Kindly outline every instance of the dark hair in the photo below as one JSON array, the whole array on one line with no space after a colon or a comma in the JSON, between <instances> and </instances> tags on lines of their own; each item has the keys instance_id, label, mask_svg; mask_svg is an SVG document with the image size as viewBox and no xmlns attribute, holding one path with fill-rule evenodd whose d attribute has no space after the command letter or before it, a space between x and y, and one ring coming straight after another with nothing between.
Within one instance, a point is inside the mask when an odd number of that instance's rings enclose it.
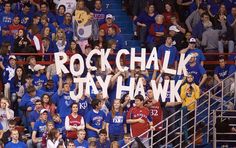
<instances>
[{"instance_id":1,"label":"dark hair","mask_svg":"<svg viewBox=\"0 0 236 148\"><path fill-rule=\"evenodd\" d=\"M59 11L60 7L63 7L66 12L66 8L65 5L60 5L58 8Z\"/></svg>"},{"instance_id":2,"label":"dark hair","mask_svg":"<svg viewBox=\"0 0 236 148\"><path fill-rule=\"evenodd\" d=\"M101 134L106 134L107 136L107 131L105 129L101 129L99 132L99 136Z\"/></svg>"},{"instance_id":3,"label":"dark hair","mask_svg":"<svg viewBox=\"0 0 236 148\"><path fill-rule=\"evenodd\" d=\"M24 68L19 66L19 68L18 66L15 70L14 83L16 87L18 84L19 79L16 73L17 70L20 69L22 70L22 74L21 78L20 82L21 80L22 85L25 84L25 77Z\"/></svg>"},{"instance_id":4,"label":"dark hair","mask_svg":"<svg viewBox=\"0 0 236 148\"><path fill-rule=\"evenodd\" d=\"M131 137L130 133L126 133L125 132L124 137Z\"/></svg>"},{"instance_id":5,"label":"dark hair","mask_svg":"<svg viewBox=\"0 0 236 148\"><path fill-rule=\"evenodd\" d=\"M72 105L76 105L78 108L78 104L74 102L74 103L71 104L71 108L74 106Z\"/></svg>"},{"instance_id":6,"label":"dark hair","mask_svg":"<svg viewBox=\"0 0 236 148\"><path fill-rule=\"evenodd\" d=\"M140 95L136 95L135 98L135 100L138 99L141 101L144 101L144 97L143 96L139 94Z\"/></svg>"},{"instance_id":7,"label":"dark hair","mask_svg":"<svg viewBox=\"0 0 236 148\"><path fill-rule=\"evenodd\" d=\"M207 12L205 12L201 14L201 17L204 17L204 15L210 16L209 15Z\"/></svg>"},{"instance_id":8,"label":"dark hair","mask_svg":"<svg viewBox=\"0 0 236 148\"><path fill-rule=\"evenodd\" d=\"M42 103L42 101L41 100L37 100L36 99L35 104L38 102Z\"/></svg>"},{"instance_id":9,"label":"dark hair","mask_svg":"<svg viewBox=\"0 0 236 148\"><path fill-rule=\"evenodd\" d=\"M11 125L16 125L16 121L11 119L12 120L9 120L8 124Z\"/></svg>"},{"instance_id":10,"label":"dark hair","mask_svg":"<svg viewBox=\"0 0 236 148\"><path fill-rule=\"evenodd\" d=\"M26 89L27 93L30 93L36 91L36 88L34 86L30 86Z\"/></svg>"},{"instance_id":11,"label":"dark hair","mask_svg":"<svg viewBox=\"0 0 236 148\"><path fill-rule=\"evenodd\" d=\"M222 55L220 55L218 59L219 60L224 60L224 56Z\"/></svg>"},{"instance_id":12,"label":"dark hair","mask_svg":"<svg viewBox=\"0 0 236 148\"><path fill-rule=\"evenodd\" d=\"M11 4L11 2L7 1L4 2L4 7L8 4L12 5Z\"/></svg>"},{"instance_id":13,"label":"dark hair","mask_svg":"<svg viewBox=\"0 0 236 148\"><path fill-rule=\"evenodd\" d=\"M91 141L89 144L89 147L93 146L91 147L96 147L96 142L95 141Z\"/></svg>"},{"instance_id":14,"label":"dark hair","mask_svg":"<svg viewBox=\"0 0 236 148\"><path fill-rule=\"evenodd\" d=\"M48 139L49 139L54 143L56 140L56 134L60 131L56 128L52 128L49 133L48 135Z\"/></svg>"},{"instance_id":15,"label":"dark hair","mask_svg":"<svg viewBox=\"0 0 236 148\"><path fill-rule=\"evenodd\" d=\"M48 7L48 3L46 2L44 2L40 4L40 8L42 5L46 5L46 7Z\"/></svg>"},{"instance_id":16,"label":"dark hair","mask_svg":"<svg viewBox=\"0 0 236 148\"><path fill-rule=\"evenodd\" d=\"M92 108L95 109L96 109L96 108L101 101L97 99L93 99L91 103Z\"/></svg>"},{"instance_id":17,"label":"dark hair","mask_svg":"<svg viewBox=\"0 0 236 148\"><path fill-rule=\"evenodd\" d=\"M46 94L43 94L41 98L42 105L44 106L45 104L44 100L43 102L43 97L46 96L50 97L49 98L49 100L48 104L51 105L52 104L50 95Z\"/></svg>"}]
</instances>

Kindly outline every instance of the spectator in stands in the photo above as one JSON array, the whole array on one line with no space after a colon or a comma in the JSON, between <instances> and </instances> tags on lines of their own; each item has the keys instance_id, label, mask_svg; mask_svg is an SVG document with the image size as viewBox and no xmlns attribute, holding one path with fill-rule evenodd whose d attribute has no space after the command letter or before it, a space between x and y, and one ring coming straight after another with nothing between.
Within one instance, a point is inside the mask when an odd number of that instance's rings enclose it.
<instances>
[{"instance_id":1,"label":"spectator in stands","mask_svg":"<svg viewBox=\"0 0 236 148\"><path fill-rule=\"evenodd\" d=\"M79 137L75 140L74 141L75 146L78 147L89 147L89 143L85 140L86 132L84 129L81 129L77 131L77 137Z\"/></svg>"},{"instance_id":2,"label":"spectator in stands","mask_svg":"<svg viewBox=\"0 0 236 148\"><path fill-rule=\"evenodd\" d=\"M163 23L164 19L164 16L159 14L155 17L155 21L157 21L151 25L149 29L149 34L147 38L147 41L148 47L151 51L153 48L153 47L157 47L161 45L164 41L164 36L166 32L166 31L165 27Z\"/></svg>"},{"instance_id":3,"label":"spectator in stands","mask_svg":"<svg viewBox=\"0 0 236 148\"><path fill-rule=\"evenodd\" d=\"M54 115L56 112L56 108L55 104L51 102L51 98L50 95L46 94L43 95L41 101L42 99L42 107L46 109L47 109L48 112L52 115Z\"/></svg>"},{"instance_id":4,"label":"spectator in stands","mask_svg":"<svg viewBox=\"0 0 236 148\"><path fill-rule=\"evenodd\" d=\"M236 40L236 18L235 20L236 14L236 6L234 6L233 8L232 6L231 12L232 13L228 14L227 19L227 23L232 27L234 36L234 40Z\"/></svg>"},{"instance_id":5,"label":"spectator in stands","mask_svg":"<svg viewBox=\"0 0 236 148\"><path fill-rule=\"evenodd\" d=\"M77 42L73 40L70 42L70 46L69 49L66 50L66 54L70 57L75 54L76 54L80 53L82 56L82 52L79 45L75 43Z\"/></svg>"},{"instance_id":6,"label":"spectator in stands","mask_svg":"<svg viewBox=\"0 0 236 148\"><path fill-rule=\"evenodd\" d=\"M39 65L41 64L36 64L34 67L33 83L36 89L38 90L42 88L46 83L48 81L46 75L44 73L45 66Z\"/></svg>"},{"instance_id":7,"label":"spectator in stands","mask_svg":"<svg viewBox=\"0 0 236 148\"><path fill-rule=\"evenodd\" d=\"M53 43L50 38L46 37L43 37L42 40L42 52L47 54L48 53L54 53L54 48ZM48 55L42 55L42 60L47 61L52 61L52 56Z\"/></svg>"},{"instance_id":8,"label":"spectator in stands","mask_svg":"<svg viewBox=\"0 0 236 148\"><path fill-rule=\"evenodd\" d=\"M201 64L202 66L204 65L204 61L206 60L204 55L203 54L202 50L201 50L198 48L196 48L196 42L197 42L195 38L190 38L189 40L188 47L185 48L180 51L180 53L185 53L186 57L187 56L190 54L194 54L196 57L196 62L197 64Z\"/></svg>"},{"instance_id":9,"label":"spectator in stands","mask_svg":"<svg viewBox=\"0 0 236 148\"><path fill-rule=\"evenodd\" d=\"M172 45L176 45L175 46L179 51L181 47L181 41L183 40L184 34L181 32L180 31L175 25L173 25L169 27L169 34L172 38L173 40Z\"/></svg>"},{"instance_id":10,"label":"spectator in stands","mask_svg":"<svg viewBox=\"0 0 236 148\"><path fill-rule=\"evenodd\" d=\"M114 27L109 27L107 31L106 41L108 42L110 40L115 40L116 42L116 49L115 49L117 53L121 48L122 50L124 46L124 42L121 36L116 32L116 28Z\"/></svg>"},{"instance_id":11,"label":"spectator in stands","mask_svg":"<svg viewBox=\"0 0 236 148\"><path fill-rule=\"evenodd\" d=\"M169 62L169 66L175 68L173 69L177 69L177 64L178 56L179 58L178 52L175 46L172 45L172 43L173 41L171 36L167 36L166 39L165 44L161 45L158 49L158 62L162 70L162 67L165 54L166 51L170 51L170 58L168 64Z\"/></svg>"},{"instance_id":12,"label":"spectator in stands","mask_svg":"<svg viewBox=\"0 0 236 148\"><path fill-rule=\"evenodd\" d=\"M14 128L11 132L11 141L5 145L5 148L19 147L23 148L27 148L26 144L24 142L20 141L19 140L19 132L15 129Z\"/></svg>"},{"instance_id":13,"label":"spectator in stands","mask_svg":"<svg viewBox=\"0 0 236 148\"><path fill-rule=\"evenodd\" d=\"M55 128L51 129L48 135L47 144L47 148L53 147L57 147L60 143L60 140L62 140L62 136L60 134L59 130ZM63 146L64 148L66 147L64 146Z\"/></svg>"},{"instance_id":14,"label":"spectator in stands","mask_svg":"<svg viewBox=\"0 0 236 148\"><path fill-rule=\"evenodd\" d=\"M206 30L202 35L202 39L201 44L204 48L206 53L212 53L219 52L218 45L218 43L220 35L221 35L227 31L225 18L222 16L221 15L220 19L222 27L222 29L220 30L215 29L211 28L213 27L211 22L209 21L208 23L204 23L204 27ZM218 48L218 52L217 50Z\"/></svg>"},{"instance_id":15,"label":"spectator in stands","mask_svg":"<svg viewBox=\"0 0 236 148\"><path fill-rule=\"evenodd\" d=\"M11 3L9 2L5 2L4 5L4 11L0 13L0 22L2 22L4 26L7 26L11 24L13 20L14 16L14 15L11 11Z\"/></svg>"},{"instance_id":16,"label":"spectator in stands","mask_svg":"<svg viewBox=\"0 0 236 148\"><path fill-rule=\"evenodd\" d=\"M77 134L78 130L86 128L85 127L84 118L82 116L78 115L78 105L77 103L73 103L71 106L72 113L70 115L66 116L65 123L66 133L67 131L66 135L67 139L71 139L75 140L77 138Z\"/></svg>"},{"instance_id":17,"label":"spectator in stands","mask_svg":"<svg viewBox=\"0 0 236 148\"><path fill-rule=\"evenodd\" d=\"M200 40L202 39L202 36L203 32L207 29L203 27L205 26L204 25L205 23L209 23L210 21L210 17L208 13L206 12L205 12L201 14L201 19L193 28L193 32L192 30L193 36L194 37Z\"/></svg>"},{"instance_id":18,"label":"spectator in stands","mask_svg":"<svg viewBox=\"0 0 236 148\"><path fill-rule=\"evenodd\" d=\"M16 15L17 16L14 16L12 23L9 25L8 26L10 35L15 39L18 35L18 32L21 28L23 30L26 28L24 26L20 24L20 17Z\"/></svg>"},{"instance_id":19,"label":"spectator in stands","mask_svg":"<svg viewBox=\"0 0 236 148\"><path fill-rule=\"evenodd\" d=\"M36 121L34 127L32 134L32 139L28 140L27 143L28 148L32 148L36 146L37 148L41 148L42 137L44 132L46 131L46 124L48 120L48 113L46 109L42 109L40 112L40 115L39 120Z\"/></svg>"},{"instance_id":20,"label":"spectator in stands","mask_svg":"<svg viewBox=\"0 0 236 148\"><path fill-rule=\"evenodd\" d=\"M62 29L63 29L66 35L66 38L68 42L72 41L73 39L73 32L72 19L72 15L69 13L65 13L64 19L63 23L58 26Z\"/></svg>"},{"instance_id":21,"label":"spectator in stands","mask_svg":"<svg viewBox=\"0 0 236 148\"><path fill-rule=\"evenodd\" d=\"M76 8L76 3L77 5L76 0L66 1L68 0L59 0L61 1L57 0L54 0L54 2L57 6L58 9L60 6L64 6L65 7L65 11L66 13L70 13L72 15L74 12Z\"/></svg>"},{"instance_id":22,"label":"spectator in stands","mask_svg":"<svg viewBox=\"0 0 236 148\"><path fill-rule=\"evenodd\" d=\"M66 135L64 134L66 134L65 131L65 124L66 123L62 122L62 120L59 114L56 114L52 115L52 116L55 127L56 128L59 130L65 140Z\"/></svg>"},{"instance_id":23,"label":"spectator in stands","mask_svg":"<svg viewBox=\"0 0 236 148\"><path fill-rule=\"evenodd\" d=\"M40 113L40 112L43 108L41 100L36 100L35 103L35 107L33 111L29 113L29 115L28 122L29 122L32 129L34 128L35 122L39 119Z\"/></svg>"},{"instance_id":24,"label":"spectator in stands","mask_svg":"<svg viewBox=\"0 0 236 148\"><path fill-rule=\"evenodd\" d=\"M20 22L23 26L27 28L30 24L32 20L33 16L31 9L32 7L30 6L33 6L29 3L24 3L26 4L23 4L22 8L22 12L21 9L19 13L18 13L20 18Z\"/></svg>"},{"instance_id":25,"label":"spectator in stands","mask_svg":"<svg viewBox=\"0 0 236 148\"><path fill-rule=\"evenodd\" d=\"M195 27L200 20L202 18L200 18L202 14L206 11L206 6L203 5L205 4L201 4L198 8L198 9L191 13L188 17L185 22L189 31L192 32L194 27Z\"/></svg>"},{"instance_id":26,"label":"spectator in stands","mask_svg":"<svg viewBox=\"0 0 236 148\"><path fill-rule=\"evenodd\" d=\"M111 141L107 140L107 133L105 129L101 129L99 132L99 139L97 139L96 143L96 147L102 147L107 148L105 147L110 147L110 142Z\"/></svg>"},{"instance_id":27,"label":"spectator in stands","mask_svg":"<svg viewBox=\"0 0 236 148\"><path fill-rule=\"evenodd\" d=\"M126 120L126 116L121 106L120 100L116 99L115 99L113 103L112 109L108 114L106 120L106 129L108 132L107 136L108 135L111 142L116 141L122 140L124 133L127 133Z\"/></svg>"},{"instance_id":28,"label":"spectator in stands","mask_svg":"<svg viewBox=\"0 0 236 148\"><path fill-rule=\"evenodd\" d=\"M36 58L34 56L30 56L26 58L28 59L26 60L28 64L29 65L25 67L25 73L28 74L34 74L34 68L36 64Z\"/></svg>"},{"instance_id":29,"label":"spectator in stands","mask_svg":"<svg viewBox=\"0 0 236 148\"><path fill-rule=\"evenodd\" d=\"M30 38L27 38L30 40L31 44L35 49L34 53L35 52L41 53L42 49L41 44L42 46L42 40L41 35L39 29L37 25L32 25L27 29L29 29L28 31L30 35L29 34Z\"/></svg>"},{"instance_id":30,"label":"spectator in stands","mask_svg":"<svg viewBox=\"0 0 236 148\"><path fill-rule=\"evenodd\" d=\"M4 132L5 131L9 129L8 124L8 122L9 120L14 118L14 111L9 108L10 106L10 101L6 98L2 97L0 100L0 118L1 118L0 122L3 127Z\"/></svg>"},{"instance_id":31,"label":"spectator in stands","mask_svg":"<svg viewBox=\"0 0 236 148\"><path fill-rule=\"evenodd\" d=\"M178 20L178 16L177 12L175 12L174 8L171 3L168 3L168 1L165 5L165 12L163 13L164 19L165 17L164 23L167 27L171 26L171 19L173 16L176 17L177 21Z\"/></svg>"},{"instance_id":32,"label":"spectator in stands","mask_svg":"<svg viewBox=\"0 0 236 148\"><path fill-rule=\"evenodd\" d=\"M100 29L103 29L107 35L108 31L109 26L110 27L114 27L116 31L116 33L120 33L121 31L119 27L119 26L114 23L114 16L111 15L113 14L107 14L106 17L106 22L101 25L100 24Z\"/></svg>"},{"instance_id":33,"label":"spectator in stands","mask_svg":"<svg viewBox=\"0 0 236 148\"><path fill-rule=\"evenodd\" d=\"M106 116L104 112L102 111L101 110L101 101L97 99L93 99L91 103L93 109L88 112L86 116L86 126L88 134L87 136L89 137L88 140L89 142L94 141L98 138L98 134L100 133L101 129L104 129L105 127L105 120Z\"/></svg>"},{"instance_id":34,"label":"spectator in stands","mask_svg":"<svg viewBox=\"0 0 236 148\"><path fill-rule=\"evenodd\" d=\"M171 16L170 20L171 22L170 21L170 26L173 25L175 25L176 26L178 30L180 30L181 33L185 34L186 32L185 26L180 22L179 23L178 17L174 16Z\"/></svg>"},{"instance_id":35,"label":"spectator in stands","mask_svg":"<svg viewBox=\"0 0 236 148\"><path fill-rule=\"evenodd\" d=\"M226 17L227 16L227 12L226 8L224 4L220 4L219 10L218 10L217 14L214 15L210 13L209 14L212 18L212 22L214 27L218 29L221 29L221 24L219 20L220 16L224 15ZM233 34L233 38L234 40L234 36ZM231 24L226 24L229 25Z\"/></svg>"},{"instance_id":36,"label":"spectator in stands","mask_svg":"<svg viewBox=\"0 0 236 148\"><path fill-rule=\"evenodd\" d=\"M205 82L207 78L206 70L204 69L202 65L201 65L196 62L196 56L197 55L193 54L190 60L189 59L189 63L186 66L187 71L188 73L193 75L194 83L200 87L201 88Z\"/></svg>"},{"instance_id":37,"label":"spectator in stands","mask_svg":"<svg viewBox=\"0 0 236 148\"><path fill-rule=\"evenodd\" d=\"M44 2L40 4L40 9L37 14L37 15L41 16L41 17L45 15L48 19L47 19L49 23L54 24L52 25L56 26L56 20L54 15L50 12L48 3Z\"/></svg>"},{"instance_id":38,"label":"spectator in stands","mask_svg":"<svg viewBox=\"0 0 236 148\"><path fill-rule=\"evenodd\" d=\"M154 5L151 4L147 6L147 10L143 12L139 15L135 21L135 24L139 27L139 31L138 33L140 37L141 47L144 47L146 43L146 39L148 28L150 28L151 24L155 23L155 19L156 15Z\"/></svg>"},{"instance_id":39,"label":"spectator in stands","mask_svg":"<svg viewBox=\"0 0 236 148\"><path fill-rule=\"evenodd\" d=\"M16 125L16 121L12 120L9 120L8 127L9 125L9 129L3 133L1 140L4 144L6 144L11 141L10 135L11 137L11 131L14 130L15 130ZM20 138L21 140L21 137Z\"/></svg>"},{"instance_id":40,"label":"spectator in stands","mask_svg":"<svg viewBox=\"0 0 236 148\"><path fill-rule=\"evenodd\" d=\"M95 7L94 11L91 12L94 14L94 19L98 21L98 25L101 25L105 23L105 18L107 14L107 12L106 11L102 9L102 1L100 0L95 0Z\"/></svg>"},{"instance_id":41,"label":"spectator in stands","mask_svg":"<svg viewBox=\"0 0 236 148\"><path fill-rule=\"evenodd\" d=\"M42 38L46 37L50 39L50 41L52 41L52 37L50 32L50 30L51 32L50 27L47 26L41 29L42 30L41 33ZM54 33L54 35L55 35L55 34Z\"/></svg>"},{"instance_id":42,"label":"spectator in stands","mask_svg":"<svg viewBox=\"0 0 236 148\"><path fill-rule=\"evenodd\" d=\"M126 133L125 132L124 137L123 139L118 141L120 147L122 147L129 143L130 143L131 139L131 137L129 133Z\"/></svg>"},{"instance_id":43,"label":"spectator in stands","mask_svg":"<svg viewBox=\"0 0 236 148\"><path fill-rule=\"evenodd\" d=\"M57 24L58 27L60 24L63 24L65 13L66 10L65 5L60 5L57 10L56 18Z\"/></svg>"},{"instance_id":44,"label":"spectator in stands","mask_svg":"<svg viewBox=\"0 0 236 148\"><path fill-rule=\"evenodd\" d=\"M68 44L69 44L66 38L65 32L61 29L58 29L55 37L54 46L53 45L54 49L54 52L66 52L66 51L68 48Z\"/></svg>"},{"instance_id":45,"label":"spectator in stands","mask_svg":"<svg viewBox=\"0 0 236 148\"><path fill-rule=\"evenodd\" d=\"M3 76L4 92L4 96L8 98L10 98L10 83L11 79L15 76L16 65L17 67L16 62L16 57L14 55L10 55L8 58L8 62L9 62L8 66L5 68L2 76Z\"/></svg>"},{"instance_id":46,"label":"spectator in stands","mask_svg":"<svg viewBox=\"0 0 236 148\"><path fill-rule=\"evenodd\" d=\"M46 124L46 129L42 136L42 148L47 148L47 143L48 135L51 130L52 129L56 126L54 125L53 121L48 121Z\"/></svg>"},{"instance_id":47,"label":"spectator in stands","mask_svg":"<svg viewBox=\"0 0 236 148\"><path fill-rule=\"evenodd\" d=\"M144 98L142 95L138 95L136 96L135 97L135 104L136 106L130 109L127 114L127 120L126 122L130 124L131 128L131 133L132 137L137 137L146 131L150 128L153 129L153 124L152 119L150 115L150 111L145 107L143 106L144 102ZM148 138L148 134L145 134L141 136L141 141L145 141L144 145L147 147L148 147L149 143L147 139Z\"/></svg>"},{"instance_id":48,"label":"spectator in stands","mask_svg":"<svg viewBox=\"0 0 236 148\"><path fill-rule=\"evenodd\" d=\"M71 140L70 139L67 143L67 148L76 148L74 142Z\"/></svg>"},{"instance_id":49,"label":"spectator in stands","mask_svg":"<svg viewBox=\"0 0 236 148\"><path fill-rule=\"evenodd\" d=\"M92 107L91 106L91 102L92 98L89 96L85 94L85 90L81 98L79 99L78 104L79 109L78 114L81 115L85 120L86 118L86 114L90 111Z\"/></svg>"},{"instance_id":50,"label":"spectator in stands","mask_svg":"<svg viewBox=\"0 0 236 148\"><path fill-rule=\"evenodd\" d=\"M188 136L191 137L193 133L194 129L193 130L194 120L194 115L195 105L196 105L195 102L200 96L200 87L196 84L194 82L194 76L192 74L188 74L186 82L184 85L183 84L180 91L180 95L182 100L182 105L183 107L187 107L187 109L189 112L187 116L188 126Z\"/></svg>"},{"instance_id":51,"label":"spectator in stands","mask_svg":"<svg viewBox=\"0 0 236 148\"><path fill-rule=\"evenodd\" d=\"M50 22L49 24L49 19L46 15L42 15L41 18L41 25L39 29L42 30L42 28L49 27L50 31L50 35L52 40L54 40L56 35L56 28L54 26L54 24L53 26Z\"/></svg>"},{"instance_id":52,"label":"spectator in stands","mask_svg":"<svg viewBox=\"0 0 236 148\"><path fill-rule=\"evenodd\" d=\"M25 30L21 29L19 29L16 37L14 41L13 52L16 53L27 53L31 52L29 46L30 46L30 42L26 35L26 34ZM17 59L20 59L18 60L22 59L22 56L17 56Z\"/></svg>"},{"instance_id":53,"label":"spectator in stands","mask_svg":"<svg viewBox=\"0 0 236 148\"><path fill-rule=\"evenodd\" d=\"M220 56L219 59L219 66L216 67L214 71L214 78L217 83L219 83L229 75L229 65L227 65L225 61L223 56Z\"/></svg>"},{"instance_id":54,"label":"spectator in stands","mask_svg":"<svg viewBox=\"0 0 236 148\"><path fill-rule=\"evenodd\" d=\"M20 87L18 93L17 91L17 95L19 98L23 98L22 97L25 93L25 89L26 91L29 86L33 86L33 80L32 75L28 74L25 76L25 84L24 82L23 86Z\"/></svg>"}]
</instances>

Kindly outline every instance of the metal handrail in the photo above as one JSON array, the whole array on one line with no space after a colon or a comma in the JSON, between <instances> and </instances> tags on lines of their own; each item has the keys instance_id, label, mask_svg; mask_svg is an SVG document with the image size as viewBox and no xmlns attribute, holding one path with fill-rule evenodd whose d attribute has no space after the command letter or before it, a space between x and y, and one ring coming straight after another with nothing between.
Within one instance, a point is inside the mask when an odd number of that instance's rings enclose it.
<instances>
[{"instance_id":1,"label":"metal handrail","mask_svg":"<svg viewBox=\"0 0 236 148\"><path fill-rule=\"evenodd\" d=\"M207 142L209 142L209 136L210 132L213 128L214 127L210 128L210 123L212 123L211 114L212 116L213 112L211 112L211 107L213 107L217 102L222 104L220 105L222 106L216 107L219 109L220 107L222 111L223 109L224 104L232 100L232 99L227 100L229 101L224 102L224 97L228 95L228 94L233 92L229 91L225 94L224 95L224 90L225 88L230 86L233 82L229 84L225 85L224 84L225 81L230 79L231 77L236 75L235 73L232 74L223 80L219 83L218 83L207 91L208 92L205 92L200 96L198 100L196 100L187 106L189 106L195 104L195 118L190 120L194 120L195 124L191 127L190 128L194 127L194 134L188 136L190 137L194 137L194 139L192 143L189 145L192 145L193 144L195 148L195 146L196 136L195 138L196 132L196 124L207 119L207 129L206 133L203 134L203 136L208 135ZM171 134L168 130L168 128L174 124L181 122L181 126L177 127L174 131L182 131L181 133L183 133L182 129L183 129L184 126L186 126L186 121L184 124L182 120L189 114L191 113L187 112L187 114L183 114L183 110L178 110L173 114L168 117L161 122L155 125L154 124L154 128L158 126L163 123L166 123L166 126L161 130L164 131L165 129L166 133L165 136L162 137L158 140L161 141L165 139L165 145L169 144L168 137L169 136L175 132L171 131ZM211 100L211 96L214 96L217 93L212 94L211 95L211 91L218 87L221 87L220 91L218 91L217 94L221 92L221 98L216 100L212 103L210 102ZM179 119L173 123L168 123L170 118L178 114L180 114L180 119ZM203 111L200 111L200 113L197 112L198 108L204 104L207 103L208 103L208 108ZM204 118L197 122L197 116L207 111L208 110L207 116L204 117ZM178 136L177 135L174 139L180 138L180 147L183 142L182 135ZM121 148L125 148L126 147L135 141L134 138L131 142ZM207 100L202 102L198 104L198 101L201 100L205 99L207 96ZM145 130L145 134L149 132L152 130L150 129L146 131ZM151 137L147 139L147 141L153 138L153 134ZM137 137L141 137L144 133L139 136ZM196 138L199 139L199 138L200 137ZM152 147L152 146L153 145L149 146ZM160 133L162 132L157 132ZM175 140L170 140L173 141Z\"/></svg>"}]
</instances>

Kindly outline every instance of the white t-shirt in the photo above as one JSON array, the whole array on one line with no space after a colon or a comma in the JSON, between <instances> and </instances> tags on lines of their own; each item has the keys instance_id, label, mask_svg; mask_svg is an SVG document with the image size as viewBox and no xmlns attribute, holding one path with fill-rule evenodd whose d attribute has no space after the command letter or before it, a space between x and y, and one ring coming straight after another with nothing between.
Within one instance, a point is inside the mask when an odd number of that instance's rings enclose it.
<instances>
[{"instance_id":1,"label":"white t-shirt","mask_svg":"<svg viewBox=\"0 0 236 148\"><path fill-rule=\"evenodd\" d=\"M61 0L58 2L57 9L60 5L64 5L66 8L66 13L69 13L73 15L73 14L76 9L76 4L77 4L76 0Z\"/></svg>"},{"instance_id":2,"label":"white t-shirt","mask_svg":"<svg viewBox=\"0 0 236 148\"><path fill-rule=\"evenodd\" d=\"M9 129L8 122L9 119L13 119L14 117L14 111L10 109L9 110L10 114L10 118L7 118L6 111L5 109L0 108L0 123L1 123L3 127L3 131L5 131Z\"/></svg>"}]
</instances>

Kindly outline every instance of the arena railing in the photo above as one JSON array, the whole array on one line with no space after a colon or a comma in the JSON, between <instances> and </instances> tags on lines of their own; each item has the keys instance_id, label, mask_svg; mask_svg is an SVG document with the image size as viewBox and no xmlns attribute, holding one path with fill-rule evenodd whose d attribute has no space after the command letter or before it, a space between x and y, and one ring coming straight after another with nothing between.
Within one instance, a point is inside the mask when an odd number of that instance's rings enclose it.
<instances>
[{"instance_id":1,"label":"arena railing","mask_svg":"<svg viewBox=\"0 0 236 148\"><path fill-rule=\"evenodd\" d=\"M212 138L214 126L213 119L213 111L217 109L224 110L231 101L235 106L236 102L236 87L232 86L236 83L236 73L233 73L225 79L219 83L214 86L206 92L202 94L198 100L194 101L191 105L195 104L195 109L191 111L186 111L186 109L182 108L156 125L153 127L158 127L164 123L164 128L159 131L155 133L150 129L138 137L140 138L146 133L150 133L150 137L142 143L148 142L150 146L148 147L152 148L156 145L167 148L169 146L176 148L188 147L192 147L194 148L198 146L203 146L208 144L212 142ZM134 138L131 142L122 147L123 148L129 147L132 143L136 142ZM155 136L163 134L161 133L165 133L165 135L156 140ZM188 117L190 113L194 114L193 118ZM169 123L173 117L176 121ZM191 120L193 124L190 126ZM191 133L190 131L194 131Z\"/></svg>"}]
</instances>

